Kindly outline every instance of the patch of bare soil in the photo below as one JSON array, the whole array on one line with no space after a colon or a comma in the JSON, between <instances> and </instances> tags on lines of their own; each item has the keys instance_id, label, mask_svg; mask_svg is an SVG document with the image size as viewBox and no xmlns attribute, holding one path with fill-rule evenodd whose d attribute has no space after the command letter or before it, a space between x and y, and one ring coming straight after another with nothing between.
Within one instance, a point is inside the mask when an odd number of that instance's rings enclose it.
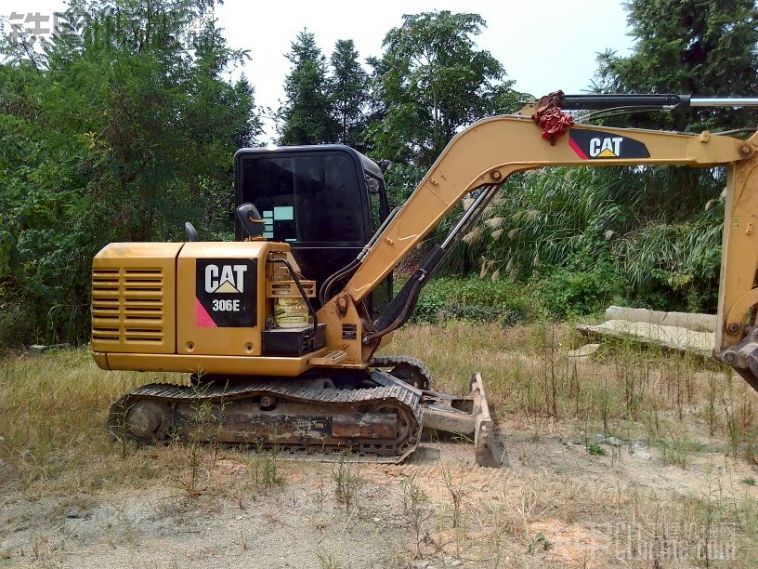
<instances>
[{"instance_id":1,"label":"patch of bare soil","mask_svg":"<svg viewBox=\"0 0 758 569\"><path fill-rule=\"evenodd\" d=\"M303 462L280 462L281 483L264 489L245 489L249 470L242 453L223 453L213 461L197 497L171 481L150 482L144 488L92 494L49 495L35 499L10 490L0 495L0 567L145 568L341 568L546 567L690 567L705 563L696 557L697 535L677 536L678 556L668 555L655 528L670 532L686 523L702 523L681 504L732 503L737 524L746 501L755 508L758 490L746 482L757 476L754 467L705 446L692 455L686 467L665 464L660 450L637 442L602 444L605 455L589 454L585 440L550 431L537 438L515 425L502 425L511 466L495 470L474 466L472 446L452 443L425 443L407 465L356 465L340 470L339 465ZM725 533L714 518L720 540L734 546L720 561L713 553L710 566L729 566L755 554L753 540ZM627 550L619 531L635 531L635 551ZM655 549L643 549L652 540Z\"/></svg>"},{"instance_id":2,"label":"patch of bare soil","mask_svg":"<svg viewBox=\"0 0 758 569\"><path fill-rule=\"evenodd\" d=\"M308 477L293 471L283 485L257 496L227 496L215 490L190 498L182 488L154 487L86 498L75 496L47 498L30 503L21 496L6 496L0 522L5 529L2 544L5 559L0 565L86 568L117 567L197 567L272 567L293 568L329 566L371 567L388 566L391 562L392 544L402 541L402 528L392 521L384 505L391 509L392 497L388 487L363 488L361 506L348 513L331 496L330 470L316 464ZM220 465L221 476L234 476L222 473L227 465Z\"/></svg>"}]
</instances>

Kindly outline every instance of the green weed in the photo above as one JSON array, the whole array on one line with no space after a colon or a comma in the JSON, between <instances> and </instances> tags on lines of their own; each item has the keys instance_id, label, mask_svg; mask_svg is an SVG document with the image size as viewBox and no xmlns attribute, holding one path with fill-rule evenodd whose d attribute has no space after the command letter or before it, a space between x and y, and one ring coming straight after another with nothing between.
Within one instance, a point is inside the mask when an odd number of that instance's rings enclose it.
<instances>
[{"instance_id":1,"label":"green weed","mask_svg":"<svg viewBox=\"0 0 758 569\"><path fill-rule=\"evenodd\" d=\"M345 507L346 511L350 512L357 504L357 500L363 480L358 471L358 466L354 463L347 462L343 455L333 472L333 476L335 483L335 498L337 502Z\"/></svg>"},{"instance_id":2,"label":"green weed","mask_svg":"<svg viewBox=\"0 0 758 569\"><path fill-rule=\"evenodd\" d=\"M604 448L597 443L593 442L586 445L586 449L589 454L597 456L605 456L606 452Z\"/></svg>"}]
</instances>

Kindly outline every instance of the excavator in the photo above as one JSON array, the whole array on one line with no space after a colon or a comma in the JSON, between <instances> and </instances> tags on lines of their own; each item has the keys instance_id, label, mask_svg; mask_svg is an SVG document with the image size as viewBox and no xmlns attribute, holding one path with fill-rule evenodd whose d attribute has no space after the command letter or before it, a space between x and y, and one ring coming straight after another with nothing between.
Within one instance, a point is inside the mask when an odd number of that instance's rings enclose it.
<instances>
[{"instance_id":1,"label":"excavator","mask_svg":"<svg viewBox=\"0 0 758 569\"><path fill-rule=\"evenodd\" d=\"M358 152L342 144L241 150L235 154L236 238L234 242L203 242L189 222L186 242L108 244L94 257L92 272L92 354L101 369L190 373L189 385L149 384L130 391L112 405L107 423L112 436L150 445L170 440L203 440L268 449L310 459L400 463L414 452L424 432L455 433L473 440L477 464L498 467L505 459L480 374L473 374L468 395L458 396L434 391L426 365L413 357L376 354L412 315L419 294L461 235L465 234L512 174L545 167L586 167L675 165L700 168L726 166L727 182L715 358L732 367L758 391L758 132L745 139L707 131L694 134L576 124L569 110L758 104L758 99L702 99L678 95L565 95L558 91L524 107L519 113L482 119L454 136L403 206L390 212L381 167ZM430 248L400 290L392 297L392 272L465 197L468 204L445 238Z\"/></svg>"}]
</instances>

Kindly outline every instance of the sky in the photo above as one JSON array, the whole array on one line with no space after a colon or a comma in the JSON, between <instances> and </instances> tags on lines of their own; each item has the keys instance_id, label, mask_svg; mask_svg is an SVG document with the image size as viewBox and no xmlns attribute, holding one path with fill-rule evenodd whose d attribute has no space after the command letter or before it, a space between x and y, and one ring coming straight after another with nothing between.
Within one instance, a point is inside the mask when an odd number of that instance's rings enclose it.
<instances>
[{"instance_id":1,"label":"sky","mask_svg":"<svg viewBox=\"0 0 758 569\"><path fill-rule=\"evenodd\" d=\"M233 78L243 71L255 89L256 104L276 110L283 95L283 81L291 66L285 57L296 34L305 28L314 33L319 45L328 58L337 39L353 39L363 62L367 56L380 56L384 36L390 29L402 25L402 15L435 10L478 13L487 22L487 28L476 39L479 48L490 51L502 64L517 90L539 96L560 89L567 93L580 93L587 89L596 69L596 54L609 48L626 55L634 42L627 34L626 14L619 0L545 0L515 2L506 0L384 0L380 2L362 2L358 0L287 0L283 2L260 2L253 0L227 0L216 9L216 16L230 47L249 50L251 58L242 68L230 73ZM0 0L0 16L7 18L12 12L49 14L64 7L64 0ZM274 136L273 125L267 120L267 135Z\"/></svg>"}]
</instances>

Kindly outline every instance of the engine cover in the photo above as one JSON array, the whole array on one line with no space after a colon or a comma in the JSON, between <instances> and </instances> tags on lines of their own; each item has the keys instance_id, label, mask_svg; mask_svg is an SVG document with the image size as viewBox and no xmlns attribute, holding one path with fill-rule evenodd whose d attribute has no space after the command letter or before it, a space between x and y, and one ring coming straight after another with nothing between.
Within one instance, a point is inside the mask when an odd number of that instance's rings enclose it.
<instances>
[{"instance_id":1,"label":"engine cover","mask_svg":"<svg viewBox=\"0 0 758 569\"><path fill-rule=\"evenodd\" d=\"M224 356L257 356L262 354L262 332L266 318L266 260L271 252L288 252L288 244L258 241L252 242L124 243L111 243L99 252L93 263L92 318L92 348L94 352Z\"/></svg>"},{"instance_id":2,"label":"engine cover","mask_svg":"<svg viewBox=\"0 0 758 569\"><path fill-rule=\"evenodd\" d=\"M187 242L177 256L177 354L230 355L260 355L262 348L261 332L265 322L265 300L266 259L271 247L271 243L261 241L257 242L219 242L215 243Z\"/></svg>"}]
</instances>

